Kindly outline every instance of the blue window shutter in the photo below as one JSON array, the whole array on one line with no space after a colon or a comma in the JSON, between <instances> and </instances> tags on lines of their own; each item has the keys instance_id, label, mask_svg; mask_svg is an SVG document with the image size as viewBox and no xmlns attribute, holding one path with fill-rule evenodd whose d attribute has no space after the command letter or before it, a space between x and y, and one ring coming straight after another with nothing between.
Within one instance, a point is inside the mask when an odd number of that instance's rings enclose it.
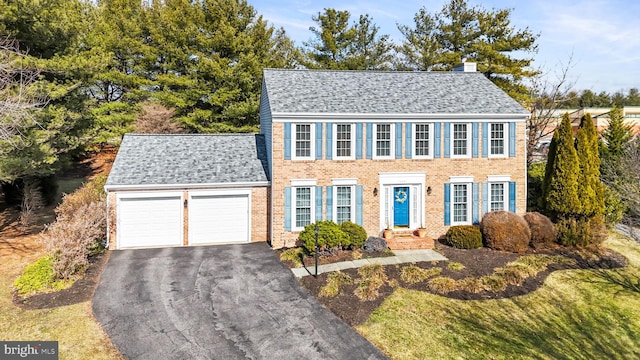
<instances>
[{"instance_id":1,"label":"blue window shutter","mask_svg":"<svg viewBox=\"0 0 640 360\"><path fill-rule=\"evenodd\" d=\"M412 124L410 123L406 123L405 133L405 157L408 158L412 158Z\"/></svg>"},{"instance_id":2,"label":"blue window shutter","mask_svg":"<svg viewBox=\"0 0 640 360\"><path fill-rule=\"evenodd\" d=\"M326 220L329 221L333 221L333 208L332 204L333 192L333 187L331 186L326 186L325 191L326 189Z\"/></svg>"},{"instance_id":3,"label":"blue window shutter","mask_svg":"<svg viewBox=\"0 0 640 360\"><path fill-rule=\"evenodd\" d=\"M444 225L446 226L451 224L450 207L450 187L451 187L449 183L445 183L444 186Z\"/></svg>"},{"instance_id":4,"label":"blue window shutter","mask_svg":"<svg viewBox=\"0 0 640 360\"><path fill-rule=\"evenodd\" d=\"M291 123L285 123L284 126L284 159L286 160L290 160L291 158Z\"/></svg>"},{"instance_id":5,"label":"blue window shutter","mask_svg":"<svg viewBox=\"0 0 640 360\"><path fill-rule=\"evenodd\" d=\"M516 212L516 183L514 182L509 182L509 211L514 212Z\"/></svg>"},{"instance_id":6,"label":"blue window shutter","mask_svg":"<svg viewBox=\"0 0 640 360\"><path fill-rule=\"evenodd\" d=\"M402 123L396 123L395 138L395 158L397 159L401 159L402 157Z\"/></svg>"},{"instance_id":7,"label":"blue window shutter","mask_svg":"<svg viewBox=\"0 0 640 360\"><path fill-rule=\"evenodd\" d=\"M477 122L473 122L475 123L472 123L472 157L477 159L478 155L478 133L479 125Z\"/></svg>"},{"instance_id":8,"label":"blue window shutter","mask_svg":"<svg viewBox=\"0 0 640 360\"><path fill-rule=\"evenodd\" d=\"M487 158L488 156L488 151L490 146L489 139L489 123L483 123L482 126L482 157ZM484 197L484 192L483 195Z\"/></svg>"},{"instance_id":9,"label":"blue window shutter","mask_svg":"<svg viewBox=\"0 0 640 360\"><path fill-rule=\"evenodd\" d=\"M483 182L485 183L482 183L482 216L489 212L489 205L488 207L490 195L489 190L489 185L487 182Z\"/></svg>"},{"instance_id":10,"label":"blue window shutter","mask_svg":"<svg viewBox=\"0 0 640 360\"><path fill-rule=\"evenodd\" d=\"M332 147L333 149L332 142L332 132L333 128L332 123L326 123L326 150L325 148L326 159L332 159Z\"/></svg>"},{"instance_id":11,"label":"blue window shutter","mask_svg":"<svg viewBox=\"0 0 640 360\"><path fill-rule=\"evenodd\" d=\"M449 159L450 155L450 123L444 123L444 157Z\"/></svg>"},{"instance_id":12,"label":"blue window shutter","mask_svg":"<svg viewBox=\"0 0 640 360\"><path fill-rule=\"evenodd\" d=\"M316 159L321 161L322 157L322 132L323 124L321 123L316 123L316 135L315 133L316 139L315 149L316 155Z\"/></svg>"},{"instance_id":13,"label":"blue window shutter","mask_svg":"<svg viewBox=\"0 0 640 360\"><path fill-rule=\"evenodd\" d=\"M363 135L363 124L361 123L357 123L356 126L356 151L355 149L356 155L356 159L362 159L362 155Z\"/></svg>"},{"instance_id":14,"label":"blue window shutter","mask_svg":"<svg viewBox=\"0 0 640 360\"><path fill-rule=\"evenodd\" d=\"M322 208L323 202L322 195L323 187L321 186L316 186L315 189L315 200L316 204L315 209L315 220L317 221L321 221L322 219Z\"/></svg>"},{"instance_id":15,"label":"blue window shutter","mask_svg":"<svg viewBox=\"0 0 640 360\"><path fill-rule=\"evenodd\" d=\"M355 223L361 226L363 225L363 186L361 185L356 185L356 197L355 202L356 200L355 209Z\"/></svg>"},{"instance_id":16,"label":"blue window shutter","mask_svg":"<svg viewBox=\"0 0 640 360\"><path fill-rule=\"evenodd\" d=\"M434 124L434 158L440 158L441 154L441 123L437 122L435 123Z\"/></svg>"},{"instance_id":17,"label":"blue window shutter","mask_svg":"<svg viewBox=\"0 0 640 360\"><path fill-rule=\"evenodd\" d=\"M515 157L516 155L516 124L515 122L511 122L510 124L509 122L509 156L511 157Z\"/></svg>"},{"instance_id":18,"label":"blue window shutter","mask_svg":"<svg viewBox=\"0 0 640 360\"><path fill-rule=\"evenodd\" d=\"M284 210L285 214L284 225L284 230L287 231L291 231L292 226L291 221L292 209L291 204L292 188L290 187L285 187L284 191L285 199Z\"/></svg>"},{"instance_id":19,"label":"blue window shutter","mask_svg":"<svg viewBox=\"0 0 640 360\"><path fill-rule=\"evenodd\" d=\"M479 184L477 183L473 183L472 186L472 223L476 225L479 221Z\"/></svg>"},{"instance_id":20,"label":"blue window shutter","mask_svg":"<svg viewBox=\"0 0 640 360\"><path fill-rule=\"evenodd\" d=\"M366 158L368 159L372 159L373 145L373 124L371 123L367 123L366 126Z\"/></svg>"}]
</instances>

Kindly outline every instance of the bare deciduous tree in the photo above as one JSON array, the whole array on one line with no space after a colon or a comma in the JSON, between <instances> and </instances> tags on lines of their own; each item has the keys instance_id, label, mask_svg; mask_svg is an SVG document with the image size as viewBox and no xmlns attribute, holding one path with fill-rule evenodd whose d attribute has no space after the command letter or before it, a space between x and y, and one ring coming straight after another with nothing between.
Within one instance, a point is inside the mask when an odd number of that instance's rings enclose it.
<instances>
[{"instance_id":1,"label":"bare deciduous tree","mask_svg":"<svg viewBox=\"0 0 640 360\"><path fill-rule=\"evenodd\" d=\"M17 41L6 38L0 38L0 139L14 148L19 148L27 145L23 133L26 128L37 125L32 115L32 111L46 105L47 97L30 90L30 85L37 81L40 71L29 64L26 54L20 51Z\"/></svg>"},{"instance_id":2,"label":"bare deciduous tree","mask_svg":"<svg viewBox=\"0 0 640 360\"><path fill-rule=\"evenodd\" d=\"M135 128L137 133L160 134L174 134L183 132L183 131L179 124L172 119L175 114L175 109L168 109L161 104L150 102L144 102L141 107L141 111L136 118L136 124Z\"/></svg>"},{"instance_id":3,"label":"bare deciduous tree","mask_svg":"<svg viewBox=\"0 0 640 360\"><path fill-rule=\"evenodd\" d=\"M552 75L541 71L539 75L531 79L530 92L529 100L526 106L531 114L531 116L527 124L527 164L530 165L534 159L534 152L539 142L543 139L550 137L555 130L557 121L562 118L562 114L557 113L567 99L575 82L569 80L569 71L573 65L573 56L572 54L566 64L560 64L560 70Z\"/></svg>"}]
</instances>

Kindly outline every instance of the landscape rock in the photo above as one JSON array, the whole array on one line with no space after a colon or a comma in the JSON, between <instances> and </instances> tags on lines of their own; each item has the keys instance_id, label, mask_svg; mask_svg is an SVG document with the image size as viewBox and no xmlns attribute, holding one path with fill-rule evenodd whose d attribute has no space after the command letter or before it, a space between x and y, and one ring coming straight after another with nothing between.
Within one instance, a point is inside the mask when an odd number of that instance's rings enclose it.
<instances>
[{"instance_id":1,"label":"landscape rock","mask_svg":"<svg viewBox=\"0 0 640 360\"><path fill-rule=\"evenodd\" d=\"M386 251L388 248L387 242L383 238L370 236L365 242L362 248L364 252L370 253Z\"/></svg>"}]
</instances>

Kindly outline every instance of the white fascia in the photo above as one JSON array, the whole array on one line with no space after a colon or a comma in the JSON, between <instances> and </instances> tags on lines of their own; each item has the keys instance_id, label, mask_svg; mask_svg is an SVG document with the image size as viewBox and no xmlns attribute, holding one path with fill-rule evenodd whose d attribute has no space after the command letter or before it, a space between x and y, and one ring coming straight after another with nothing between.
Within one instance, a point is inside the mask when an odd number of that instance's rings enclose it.
<instances>
[{"instance_id":1,"label":"white fascia","mask_svg":"<svg viewBox=\"0 0 640 360\"><path fill-rule=\"evenodd\" d=\"M238 188L270 186L270 181L264 181L262 182L244 182L222 183L212 183L190 184L151 184L129 185L105 185L103 189L107 192L114 191L124 191L147 190L149 191L154 190L173 190L196 189L221 188Z\"/></svg>"},{"instance_id":2,"label":"white fascia","mask_svg":"<svg viewBox=\"0 0 640 360\"><path fill-rule=\"evenodd\" d=\"M494 122L498 120L519 122L523 122L530 118L530 114L469 114L465 113L451 114L437 114L439 113L427 114L391 113L387 114L365 113L290 113L274 112L272 115L272 122L306 122L344 122L363 121L374 122L378 120L397 122L416 121L414 120L446 121L472 120L475 122Z\"/></svg>"}]
</instances>

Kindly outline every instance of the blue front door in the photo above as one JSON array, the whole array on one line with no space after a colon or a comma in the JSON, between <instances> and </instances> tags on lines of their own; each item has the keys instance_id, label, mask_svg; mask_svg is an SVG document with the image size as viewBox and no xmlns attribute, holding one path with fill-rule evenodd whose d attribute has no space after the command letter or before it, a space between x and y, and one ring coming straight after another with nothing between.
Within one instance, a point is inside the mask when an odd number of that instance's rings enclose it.
<instances>
[{"instance_id":1,"label":"blue front door","mask_svg":"<svg viewBox=\"0 0 640 360\"><path fill-rule=\"evenodd\" d=\"M409 187L394 187L394 222L394 227L409 227L409 198L410 200L409 191Z\"/></svg>"}]
</instances>

